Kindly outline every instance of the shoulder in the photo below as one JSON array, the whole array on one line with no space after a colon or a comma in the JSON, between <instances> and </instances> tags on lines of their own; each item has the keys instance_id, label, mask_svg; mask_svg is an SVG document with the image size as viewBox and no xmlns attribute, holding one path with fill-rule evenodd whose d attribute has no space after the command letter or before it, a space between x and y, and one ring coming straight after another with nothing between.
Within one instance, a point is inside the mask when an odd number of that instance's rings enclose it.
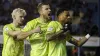
<instances>
[{"instance_id":1,"label":"shoulder","mask_svg":"<svg viewBox=\"0 0 100 56\"><path fill-rule=\"evenodd\" d=\"M27 21L27 25L33 25L37 23L37 18L36 18L32 20L28 22Z\"/></svg>"},{"instance_id":2,"label":"shoulder","mask_svg":"<svg viewBox=\"0 0 100 56\"><path fill-rule=\"evenodd\" d=\"M59 21L52 21L49 23L57 23Z\"/></svg>"},{"instance_id":3,"label":"shoulder","mask_svg":"<svg viewBox=\"0 0 100 56\"><path fill-rule=\"evenodd\" d=\"M56 21L51 21L48 25L48 26L50 29L53 28L58 28L58 22Z\"/></svg>"},{"instance_id":4,"label":"shoulder","mask_svg":"<svg viewBox=\"0 0 100 56\"><path fill-rule=\"evenodd\" d=\"M51 21L49 24L55 25L59 23L58 21Z\"/></svg>"},{"instance_id":5,"label":"shoulder","mask_svg":"<svg viewBox=\"0 0 100 56\"><path fill-rule=\"evenodd\" d=\"M2 28L11 27L12 27L11 24L7 24Z\"/></svg>"},{"instance_id":6,"label":"shoulder","mask_svg":"<svg viewBox=\"0 0 100 56\"><path fill-rule=\"evenodd\" d=\"M35 19L32 20L26 23L33 23L37 20Z\"/></svg>"},{"instance_id":7,"label":"shoulder","mask_svg":"<svg viewBox=\"0 0 100 56\"><path fill-rule=\"evenodd\" d=\"M3 27L3 31L11 30L12 29L12 25L11 24L7 24Z\"/></svg>"},{"instance_id":8,"label":"shoulder","mask_svg":"<svg viewBox=\"0 0 100 56\"><path fill-rule=\"evenodd\" d=\"M51 21L49 24L49 25L60 26L61 24L57 21Z\"/></svg>"}]
</instances>

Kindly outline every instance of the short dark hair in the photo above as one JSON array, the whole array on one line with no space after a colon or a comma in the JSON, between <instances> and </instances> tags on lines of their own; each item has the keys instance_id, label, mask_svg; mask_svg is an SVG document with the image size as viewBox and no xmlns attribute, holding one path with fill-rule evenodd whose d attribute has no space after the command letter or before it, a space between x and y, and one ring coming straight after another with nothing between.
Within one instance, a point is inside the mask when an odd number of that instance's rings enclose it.
<instances>
[{"instance_id":1,"label":"short dark hair","mask_svg":"<svg viewBox=\"0 0 100 56\"><path fill-rule=\"evenodd\" d=\"M42 2L43 3L39 3L37 7L38 11L39 13L39 11L42 7L44 5L50 5L48 3Z\"/></svg>"},{"instance_id":2,"label":"short dark hair","mask_svg":"<svg viewBox=\"0 0 100 56\"><path fill-rule=\"evenodd\" d=\"M57 8L56 13L55 13L58 18L59 15L60 14L64 11L68 11L70 9L64 8Z\"/></svg>"}]
</instances>

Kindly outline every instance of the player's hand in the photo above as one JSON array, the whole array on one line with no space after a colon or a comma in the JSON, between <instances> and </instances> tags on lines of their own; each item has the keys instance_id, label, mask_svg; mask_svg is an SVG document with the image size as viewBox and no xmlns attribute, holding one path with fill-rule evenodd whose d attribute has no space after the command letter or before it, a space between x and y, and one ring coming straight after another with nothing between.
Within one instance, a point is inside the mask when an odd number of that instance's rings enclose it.
<instances>
[{"instance_id":1,"label":"player's hand","mask_svg":"<svg viewBox=\"0 0 100 56\"><path fill-rule=\"evenodd\" d=\"M68 24L65 24L63 27L63 31L66 32L68 29Z\"/></svg>"},{"instance_id":2,"label":"player's hand","mask_svg":"<svg viewBox=\"0 0 100 56\"><path fill-rule=\"evenodd\" d=\"M91 36L95 35L98 30L99 29L95 26L93 26L93 27L89 29L88 34Z\"/></svg>"},{"instance_id":3,"label":"player's hand","mask_svg":"<svg viewBox=\"0 0 100 56\"><path fill-rule=\"evenodd\" d=\"M63 29L61 30L65 31L63 32L70 31L71 25L69 24L64 24Z\"/></svg>"},{"instance_id":4,"label":"player's hand","mask_svg":"<svg viewBox=\"0 0 100 56\"><path fill-rule=\"evenodd\" d=\"M38 27L36 27L33 31L36 33L40 33L41 31L41 29L39 25Z\"/></svg>"},{"instance_id":5,"label":"player's hand","mask_svg":"<svg viewBox=\"0 0 100 56\"><path fill-rule=\"evenodd\" d=\"M96 33L97 29L94 28L96 27L92 27L92 29L91 27L87 34L87 38L89 38L89 37L94 35Z\"/></svg>"},{"instance_id":6,"label":"player's hand","mask_svg":"<svg viewBox=\"0 0 100 56\"><path fill-rule=\"evenodd\" d=\"M62 29L64 33L65 32L68 30L68 24L64 24Z\"/></svg>"},{"instance_id":7,"label":"player's hand","mask_svg":"<svg viewBox=\"0 0 100 56\"><path fill-rule=\"evenodd\" d=\"M97 34L98 28L95 26L91 28L89 34L92 36L96 34Z\"/></svg>"}]
</instances>

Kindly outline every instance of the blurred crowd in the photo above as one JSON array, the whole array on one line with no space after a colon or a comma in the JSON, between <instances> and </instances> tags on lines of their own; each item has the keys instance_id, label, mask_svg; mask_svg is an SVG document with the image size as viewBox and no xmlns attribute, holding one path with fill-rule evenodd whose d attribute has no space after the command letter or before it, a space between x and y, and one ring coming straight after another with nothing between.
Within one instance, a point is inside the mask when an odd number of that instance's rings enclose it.
<instances>
[{"instance_id":1,"label":"blurred crowd","mask_svg":"<svg viewBox=\"0 0 100 56\"><path fill-rule=\"evenodd\" d=\"M0 0L0 25L4 25L10 23L12 21L11 17L11 13L13 9L18 8L18 7L21 8L25 9L27 13L27 16L25 17L26 19L25 18L25 23L30 20L34 19L34 18L38 17L37 8L38 3L42 2L46 2L50 4L51 5L52 13L52 20L55 20L55 12L58 7L62 7L70 9L70 15L72 19L72 26L71 31L72 29L71 33L74 35L81 35L85 34L90 30L88 29L94 28L95 35L96 35L100 34L98 32L98 26L99 22L97 22L98 20L98 15L99 17L98 13L98 9L97 11L98 7L98 4L96 3L88 3L84 1L76 0Z\"/></svg>"}]
</instances>

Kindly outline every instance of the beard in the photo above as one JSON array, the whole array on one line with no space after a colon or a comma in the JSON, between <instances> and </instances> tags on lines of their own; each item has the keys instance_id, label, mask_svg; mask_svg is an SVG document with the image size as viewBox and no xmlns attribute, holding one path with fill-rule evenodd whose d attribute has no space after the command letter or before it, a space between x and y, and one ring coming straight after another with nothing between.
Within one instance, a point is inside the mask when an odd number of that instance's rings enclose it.
<instances>
[{"instance_id":1,"label":"beard","mask_svg":"<svg viewBox=\"0 0 100 56\"><path fill-rule=\"evenodd\" d=\"M66 24L72 24L72 22L71 21L67 21L67 22L64 23Z\"/></svg>"},{"instance_id":2,"label":"beard","mask_svg":"<svg viewBox=\"0 0 100 56\"><path fill-rule=\"evenodd\" d=\"M18 24L21 26L23 26L25 22L23 21L22 21Z\"/></svg>"},{"instance_id":3,"label":"beard","mask_svg":"<svg viewBox=\"0 0 100 56\"><path fill-rule=\"evenodd\" d=\"M48 21L52 20L51 17L52 16L47 15L43 15L43 17L44 17L46 21Z\"/></svg>"},{"instance_id":4,"label":"beard","mask_svg":"<svg viewBox=\"0 0 100 56\"><path fill-rule=\"evenodd\" d=\"M52 20L51 16L48 16L48 21Z\"/></svg>"}]
</instances>

